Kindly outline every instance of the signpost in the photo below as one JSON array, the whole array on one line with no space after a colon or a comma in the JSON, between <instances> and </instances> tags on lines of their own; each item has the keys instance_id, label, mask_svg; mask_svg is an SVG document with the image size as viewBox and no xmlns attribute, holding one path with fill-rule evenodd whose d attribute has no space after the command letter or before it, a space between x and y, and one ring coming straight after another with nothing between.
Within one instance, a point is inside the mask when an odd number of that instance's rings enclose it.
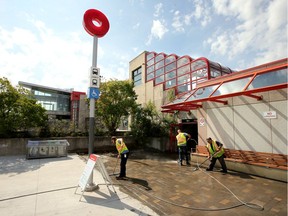
<instances>
[{"instance_id":1,"label":"signpost","mask_svg":"<svg viewBox=\"0 0 288 216\"><path fill-rule=\"evenodd\" d=\"M89 182L91 178L91 175L93 175L93 170L96 164L98 168L98 169L102 176L108 189L109 189L108 186L111 185L113 189L114 193L116 193L116 191L112 183L111 179L108 174L106 169L99 155L91 154L90 153L89 159L80 178L78 185L76 188L75 193L77 192L79 186L81 189L82 193L80 198L79 201L81 201L81 199L85 191L87 191L87 187L90 187Z\"/></svg>"},{"instance_id":2,"label":"signpost","mask_svg":"<svg viewBox=\"0 0 288 216\"><path fill-rule=\"evenodd\" d=\"M88 91L88 98L90 99L89 122L89 138L88 151L89 157L93 153L94 145L94 134L95 116L94 118L95 112L95 100L99 98L100 92L99 88L100 86L100 70L97 66L97 58L98 38L104 36L108 31L110 27L109 21L105 15L101 12L95 9L89 9L84 13L83 22L83 26L87 33L93 36L93 47L92 66L90 72L90 76L89 74L90 79ZM88 187L86 187L86 191L92 191L99 188L93 182L93 174L91 174L88 183ZM96 22L99 25L95 25Z\"/></svg>"}]
</instances>

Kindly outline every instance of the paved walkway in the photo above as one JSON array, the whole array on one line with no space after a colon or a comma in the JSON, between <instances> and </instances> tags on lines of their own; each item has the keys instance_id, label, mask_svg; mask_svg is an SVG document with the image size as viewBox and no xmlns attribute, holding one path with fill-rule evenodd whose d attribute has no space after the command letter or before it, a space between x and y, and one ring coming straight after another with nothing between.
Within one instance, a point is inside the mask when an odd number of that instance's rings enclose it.
<instances>
[{"instance_id":1,"label":"paved walkway","mask_svg":"<svg viewBox=\"0 0 288 216\"><path fill-rule=\"evenodd\" d=\"M133 152L127 163L127 175L129 178L125 181L115 181L121 184L121 191L130 194L151 208L160 215L183 216L188 216L195 215L200 216L221 215L234 216L251 215L256 216L265 215L276 215L287 216L287 183L267 179L236 172L228 171L228 174L224 174L216 170L212 172L206 172L205 169L196 169L197 164L192 164L192 166L180 166L176 163L177 155L168 158L163 156L163 154L155 153ZM107 159L106 166L111 173L115 166L116 160L111 154ZM262 206L265 209L261 210Z\"/></svg>"},{"instance_id":2,"label":"paved walkway","mask_svg":"<svg viewBox=\"0 0 288 216\"><path fill-rule=\"evenodd\" d=\"M120 191L119 187L115 186L116 194L106 186L101 174L95 170L93 180L99 184L99 190L92 192L85 192L80 202L81 192L80 187L75 195L76 188L87 162L77 155L70 155L66 157L26 160L24 156L0 157L0 216L48 216L55 215L64 216L101 215L105 216L112 215L122 216L149 215L158 215L145 205L128 195Z\"/></svg>"},{"instance_id":3,"label":"paved walkway","mask_svg":"<svg viewBox=\"0 0 288 216\"><path fill-rule=\"evenodd\" d=\"M99 190L92 192L85 192L81 200L81 190L78 189L75 195L75 190L86 164L87 156L69 155L68 157L26 160L24 156L0 157L0 216L19 216L82 215L120 215L169 215L174 216L209 215L256 215L287 215L287 183L275 181L254 176L233 172L223 174L217 171L207 173L202 169L196 169L196 163L189 167L176 165L175 155L167 157L162 154L156 154L137 151L132 153L127 164L127 180L116 180L115 176L119 170L119 161L116 166L116 155L106 154L101 156L108 172L111 176L117 195L110 186L105 186L102 176L96 169L93 173L93 182L99 184ZM265 208L260 211L261 207Z\"/></svg>"}]
</instances>

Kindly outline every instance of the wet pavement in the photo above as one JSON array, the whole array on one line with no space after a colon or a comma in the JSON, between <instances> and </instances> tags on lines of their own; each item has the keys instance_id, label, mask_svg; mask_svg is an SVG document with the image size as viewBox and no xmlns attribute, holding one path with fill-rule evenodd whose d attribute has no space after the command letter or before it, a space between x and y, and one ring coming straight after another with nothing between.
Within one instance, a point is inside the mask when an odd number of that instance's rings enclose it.
<instances>
[{"instance_id":1,"label":"wet pavement","mask_svg":"<svg viewBox=\"0 0 288 216\"><path fill-rule=\"evenodd\" d=\"M218 170L211 172L206 172L205 169L208 164L208 162L198 169L196 163L191 163L191 166L179 166L177 163L177 155L139 151L134 151L130 156L127 163L127 180L116 180L116 176L119 171L120 166L117 162L116 155L110 154L102 155L107 170L110 174L115 185L119 186L121 191L128 194L137 199L160 215L183 216L200 215L234 215L251 215L255 216L262 215L287 215L287 183L236 172L228 170L227 174L222 173Z\"/></svg>"},{"instance_id":2,"label":"wet pavement","mask_svg":"<svg viewBox=\"0 0 288 216\"><path fill-rule=\"evenodd\" d=\"M97 167L93 171L93 182L99 185L99 190L82 193L83 196L81 200L81 190L76 190L80 178L87 163L87 155L70 154L66 157L26 160L24 155L16 156L0 157L0 216L48 216L52 215L67 216L79 215L130 216L139 215L146 216L167 215L171 216L232 215L251 215L256 216L265 215L272 215L287 216L287 183L230 171L228 166L228 174L224 174L216 170L212 172L205 172L205 166L209 164L203 164L203 168L198 169L197 164L192 162L190 166L178 166L177 161L177 155L139 150L131 152L127 165L127 180L115 180L120 167L116 154L112 153L99 154L105 166L109 180L114 185L107 185Z\"/></svg>"}]
</instances>

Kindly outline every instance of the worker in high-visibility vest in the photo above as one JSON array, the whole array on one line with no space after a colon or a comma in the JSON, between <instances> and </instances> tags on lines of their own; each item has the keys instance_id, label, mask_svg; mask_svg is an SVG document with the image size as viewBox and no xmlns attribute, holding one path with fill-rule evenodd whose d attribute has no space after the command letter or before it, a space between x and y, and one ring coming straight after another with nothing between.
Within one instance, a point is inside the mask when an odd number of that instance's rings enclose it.
<instances>
[{"instance_id":1,"label":"worker in high-visibility vest","mask_svg":"<svg viewBox=\"0 0 288 216\"><path fill-rule=\"evenodd\" d=\"M122 138L118 138L118 140L114 135L111 139L112 143L115 144L116 148L118 152L118 158L120 157L121 160L120 165L120 172L119 176L116 177L116 179L121 180L125 178L126 178L126 166L129 155L129 151L127 147Z\"/></svg>"},{"instance_id":2,"label":"worker in high-visibility vest","mask_svg":"<svg viewBox=\"0 0 288 216\"><path fill-rule=\"evenodd\" d=\"M206 139L206 140L208 144L206 146L207 149L209 154L208 158L210 158L210 162L211 160L209 167L205 170L208 171L212 171L214 167L217 160L219 160L220 164L221 164L222 168L221 172L226 173L227 173L227 169L226 164L224 159L225 155L224 153L225 153L223 146L223 144L218 141L212 140L210 137Z\"/></svg>"},{"instance_id":3,"label":"worker in high-visibility vest","mask_svg":"<svg viewBox=\"0 0 288 216\"><path fill-rule=\"evenodd\" d=\"M179 155L179 159L178 161L181 166L183 165L182 162L185 156L186 161L186 165L190 165L188 153L187 148L187 139L190 139L191 137L191 135L187 133L183 133L180 129L177 130L178 134L177 137L176 135L178 151Z\"/></svg>"}]
</instances>

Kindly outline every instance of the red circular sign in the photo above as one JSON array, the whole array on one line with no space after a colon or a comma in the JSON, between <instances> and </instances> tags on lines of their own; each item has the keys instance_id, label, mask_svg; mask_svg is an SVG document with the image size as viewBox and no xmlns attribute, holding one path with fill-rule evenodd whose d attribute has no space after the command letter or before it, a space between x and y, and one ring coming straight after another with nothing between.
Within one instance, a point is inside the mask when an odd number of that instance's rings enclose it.
<instances>
[{"instance_id":1,"label":"red circular sign","mask_svg":"<svg viewBox=\"0 0 288 216\"><path fill-rule=\"evenodd\" d=\"M83 21L83 25L85 29L90 35L94 36L103 37L108 31L110 26L109 22L107 18L102 12L95 9L88 9L84 14ZM100 26L96 26L93 22L93 21L97 22L99 25Z\"/></svg>"}]
</instances>

